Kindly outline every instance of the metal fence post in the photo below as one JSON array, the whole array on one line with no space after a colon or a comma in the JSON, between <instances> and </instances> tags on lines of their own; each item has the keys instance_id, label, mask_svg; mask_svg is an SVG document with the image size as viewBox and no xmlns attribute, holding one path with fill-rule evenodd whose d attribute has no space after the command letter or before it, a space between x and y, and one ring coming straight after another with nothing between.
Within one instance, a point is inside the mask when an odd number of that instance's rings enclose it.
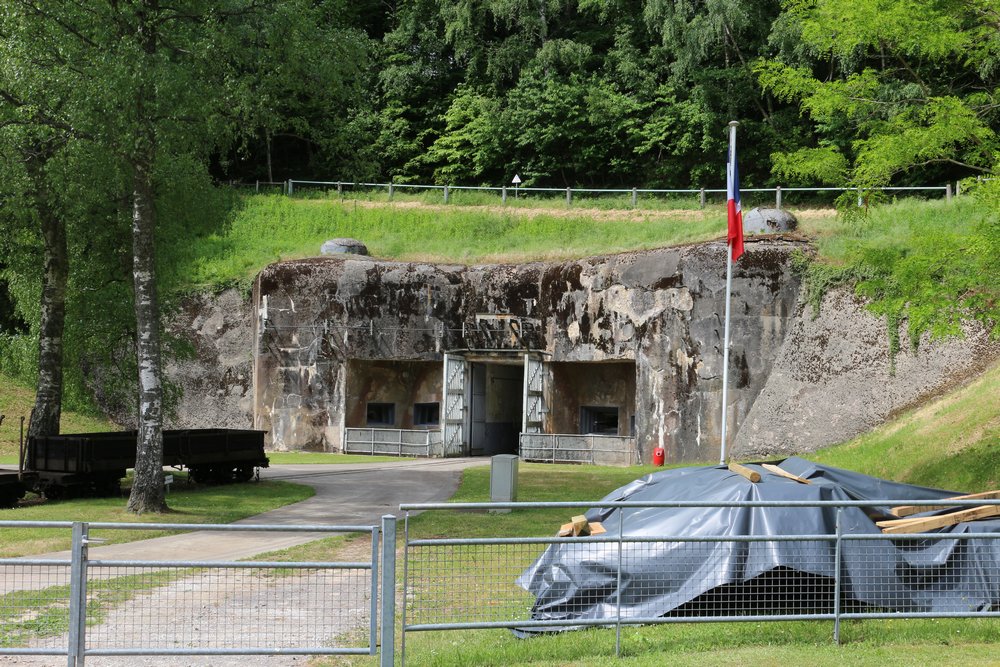
<instances>
[{"instance_id":1,"label":"metal fence post","mask_svg":"<svg viewBox=\"0 0 1000 667\"><path fill-rule=\"evenodd\" d=\"M834 632L833 637L835 644L840 644L840 626L841 604L841 586L842 534L842 518L843 508L838 508L836 516L836 530L834 576Z\"/></svg>"},{"instance_id":2,"label":"metal fence post","mask_svg":"<svg viewBox=\"0 0 1000 667\"><path fill-rule=\"evenodd\" d=\"M567 206L571 206L572 204L572 192L570 187L566 187L566 202Z\"/></svg>"},{"instance_id":3,"label":"metal fence post","mask_svg":"<svg viewBox=\"0 0 1000 667\"><path fill-rule=\"evenodd\" d=\"M631 197L631 204L632 208L637 208L637 188L633 188L632 190Z\"/></svg>"},{"instance_id":4,"label":"metal fence post","mask_svg":"<svg viewBox=\"0 0 1000 667\"><path fill-rule=\"evenodd\" d=\"M616 595L617 618L616 629L616 657L621 658L621 641L622 619L621 596L622 585L623 545L623 529L624 521L620 517L619 521L618 540L617 576Z\"/></svg>"},{"instance_id":5,"label":"metal fence post","mask_svg":"<svg viewBox=\"0 0 1000 667\"><path fill-rule=\"evenodd\" d=\"M85 659L86 635L85 636L87 597L87 541L89 533L88 523L75 522L72 527L72 534L70 584L68 650L67 667L83 667Z\"/></svg>"},{"instance_id":6,"label":"metal fence post","mask_svg":"<svg viewBox=\"0 0 1000 667\"><path fill-rule=\"evenodd\" d=\"M395 594L396 521L395 516L388 514L382 516L382 550L381 585L381 626L380 667L393 667L395 658L395 614L396 598Z\"/></svg>"},{"instance_id":7,"label":"metal fence post","mask_svg":"<svg viewBox=\"0 0 1000 667\"><path fill-rule=\"evenodd\" d=\"M700 188L700 194L699 198L700 208L704 209L706 205L706 195L705 188Z\"/></svg>"},{"instance_id":8,"label":"metal fence post","mask_svg":"<svg viewBox=\"0 0 1000 667\"><path fill-rule=\"evenodd\" d=\"M781 186L776 186L775 191L775 200L777 209L782 209L782 193Z\"/></svg>"}]
</instances>

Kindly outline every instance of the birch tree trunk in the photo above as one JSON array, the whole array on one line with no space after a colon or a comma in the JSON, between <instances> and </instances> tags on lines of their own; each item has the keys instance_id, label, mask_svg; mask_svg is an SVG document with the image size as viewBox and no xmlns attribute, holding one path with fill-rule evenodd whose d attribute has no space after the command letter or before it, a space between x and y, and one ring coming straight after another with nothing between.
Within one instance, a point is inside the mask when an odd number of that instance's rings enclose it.
<instances>
[{"instance_id":1,"label":"birch tree trunk","mask_svg":"<svg viewBox=\"0 0 1000 667\"><path fill-rule=\"evenodd\" d=\"M61 217L53 210L45 184L46 176L44 172L46 147L35 145L25 152L25 166L33 192L34 203L44 243L44 268L40 309L38 378L37 392L28 430L28 436L59 434L63 380L63 335L65 319L65 305L69 266L65 225Z\"/></svg>"},{"instance_id":2,"label":"birch tree trunk","mask_svg":"<svg viewBox=\"0 0 1000 667\"><path fill-rule=\"evenodd\" d=\"M151 162L141 157L134 166L132 233L133 241L133 277L135 300L136 338L139 390L137 451L134 482L127 507L129 511L137 513L158 512L166 510L162 469L163 463L161 357L159 327L159 312L156 286L154 245L155 213Z\"/></svg>"},{"instance_id":3,"label":"birch tree trunk","mask_svg":"<svg viewBox=\"0 0 1000 667\"><path fill-rule=\"evenodd\" d=\"M135 99L136 121L135 142L130 160L133 174L133 208L132 223L134 303L136 323L136 346L139 388L137 451L134 480L127 508L133 513L160 512L166 509L162 467L163 461L161 351L159 331L159 317L155 265L154 237L156 222L153 168L157 149L156 132L152 119L155 107L155 87L146 80L136 90ZM157 49L156 28L159 8L157 0L143 0L137 14L139 39L146 60L138 66L148 68Z\"/></svg>"}]
</instances>

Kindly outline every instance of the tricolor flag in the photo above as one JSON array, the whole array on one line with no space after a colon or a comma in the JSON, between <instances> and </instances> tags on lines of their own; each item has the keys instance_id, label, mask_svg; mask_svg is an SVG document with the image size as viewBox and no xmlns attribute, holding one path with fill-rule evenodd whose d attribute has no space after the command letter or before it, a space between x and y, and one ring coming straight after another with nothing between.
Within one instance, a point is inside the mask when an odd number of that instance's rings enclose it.
<instances>
[{"instance_id":1,"label":"tricolor flag","mask_svg":"<svg viewBox=\"0 0 1000 667\"><path fill-rule=\"evenodd\" d=\"M737 261L744 252L743 230L741 204L739 185L739 177L736 154L735 127L731 127L727 166L728 232L727 240L731 251L731 257L733 261Z\"/></svg>"}]
</instances>

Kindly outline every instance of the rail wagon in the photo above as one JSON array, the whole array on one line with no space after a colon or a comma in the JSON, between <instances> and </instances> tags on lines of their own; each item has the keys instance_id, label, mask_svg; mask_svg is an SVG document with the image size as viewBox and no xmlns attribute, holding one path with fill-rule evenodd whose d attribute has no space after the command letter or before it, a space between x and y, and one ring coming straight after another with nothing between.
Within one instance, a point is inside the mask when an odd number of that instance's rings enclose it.
<instances>
[{"instance_id":1,"label":"rail wagon","mask_svg":"<svg viewBox=\"0 0 1000 667\"><path fill-rule=\"evenodd\" d=\"M0 506L11 506L29 489L53 499L72 495L113 495L118 493L120 481L135 464L137 432L133 431L90 433L29 437L21 453L21 471L0 471ZM264 450L264 431L231 429L184 429L163 431L163 462L165 466L188 469L191 477L195 482L216 484L249 481L257 468L269 466Z\"/></svg>"}]
</instances>

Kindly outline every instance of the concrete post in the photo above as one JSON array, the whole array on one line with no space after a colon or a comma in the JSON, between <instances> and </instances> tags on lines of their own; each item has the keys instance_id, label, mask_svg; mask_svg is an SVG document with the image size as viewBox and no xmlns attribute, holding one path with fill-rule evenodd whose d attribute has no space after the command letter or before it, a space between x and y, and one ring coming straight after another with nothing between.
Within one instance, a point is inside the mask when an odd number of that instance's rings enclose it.
<instances>
[{"instance_id":1,"label":"concrete post","mask_svg":"<svg viewBox=\"0 0 1000 667\"><path fill-rule=\"evenodd\" d=\"M637 188L633 188L632 190L631 197L631 204L633 209L638 207L637 206Z\"/></svg>"},{"instance_id":2,"label":"concrete post","mask_svg":"<svg viewBox=\"0 0 1000 667\"><path fill-rule=\"evenodd\" d=\"M956 181L955 186L955 196L958 197L961 195L961 183L960 181Z\"/></svg>"},{"instance_id":3,"label":"concrete post","mask_svg":"<svg viewBox=\"0 0 1000 667\"><path fill-rule=\"evenodd\" d=\"M946 184L945 193L946 191L946 200L947 202L951 202L952 198L952 186L950 182Z\"/></svg>"},{"instance_id":4,"label":"concrete post","mask_svg":"<svg viewBox=\"0 0 1000 667\"><path fill-rule=\"evenodd\" d=\"M782 207L782 193L781 186L776 186L775 192L776 192L775 196L776 208L780 210Z\"/></svg>"},{"instance_id":5,"label":"concrete post","mask_svg":"<svg viewBox=\"0 0 1000 667\"><path fill-rule=\"evenodd\" d=\"M445 185L443 190L443 194L444 204L448 204L449 202L449 186Z\"/></svg>"},{"instance_id":6,"label":"concrete post","mask_svg":"<svg viewBox=\"0 0 1000 667\"><path fill-rule=\"evenodd\" d=\"M287 191L289 197L293 194L293 183L291 179L290 178L287 182Z\"/></svg>"},{"instance_id":7,"label":"concrete post","mask_svg":"<svg viewBox=\"0 0 1000 667\"><path fill-rule=\"evenodd\" d=\"M704 188L700 188L700 208L704 209L706 205L706 193Z\"/></svg>"},{"instance_id":8,"label":"concrete post","mask_svg":"<svg viewBox=\"0 0 1000 667\"><path fill-rule=\"evenodd\" d=\"M571 206L572 204L572 193L571 188L567 187L566 190L566 202L567 206Z\"/></svg>"},{"instance_id":9,"label":"concrete post","mask_svg":"<svg viewBox=\"0 0 1000 667\"><path fill-rule=\"evenodd\" d=\"M501 195L501 201L502 205L506 205L507 201L507 187L503 185Z\"/></svg>"},{"instance_id":10,"label":"concrete post","mask_svg":"<svg viewBox=\"0 0 1000 667\"><path fill-rule=\"evenodd\" d=\"M389 201L393 201L394 189L393 183L390 182L388 185L388 197Z\"/></svg>"},{"instance_id":11,"label":"concrete post","mask_svg":"<svg viewBox=\"0 0 1000 667\"><path fill-rule=\"evenodd\" d=\"M337 185L337 191L338 195L342 200L343 196L343 190L342 183L338 181L336 185Z\"/></svg>"},{"instance_id":12,"label":"concrete post","mask_svg":"<svg viewBox=\"0 0 1000 667\"><path fill-rule=\"evenodd\" d=\"M390 514L382 516L381 530L382 534L382 560L380 574L381 583L380 644L380 667L393 667L395 654L395 616L396 596L395 581L396 561L396 517Z\"/></svg>"}]
</instances>

